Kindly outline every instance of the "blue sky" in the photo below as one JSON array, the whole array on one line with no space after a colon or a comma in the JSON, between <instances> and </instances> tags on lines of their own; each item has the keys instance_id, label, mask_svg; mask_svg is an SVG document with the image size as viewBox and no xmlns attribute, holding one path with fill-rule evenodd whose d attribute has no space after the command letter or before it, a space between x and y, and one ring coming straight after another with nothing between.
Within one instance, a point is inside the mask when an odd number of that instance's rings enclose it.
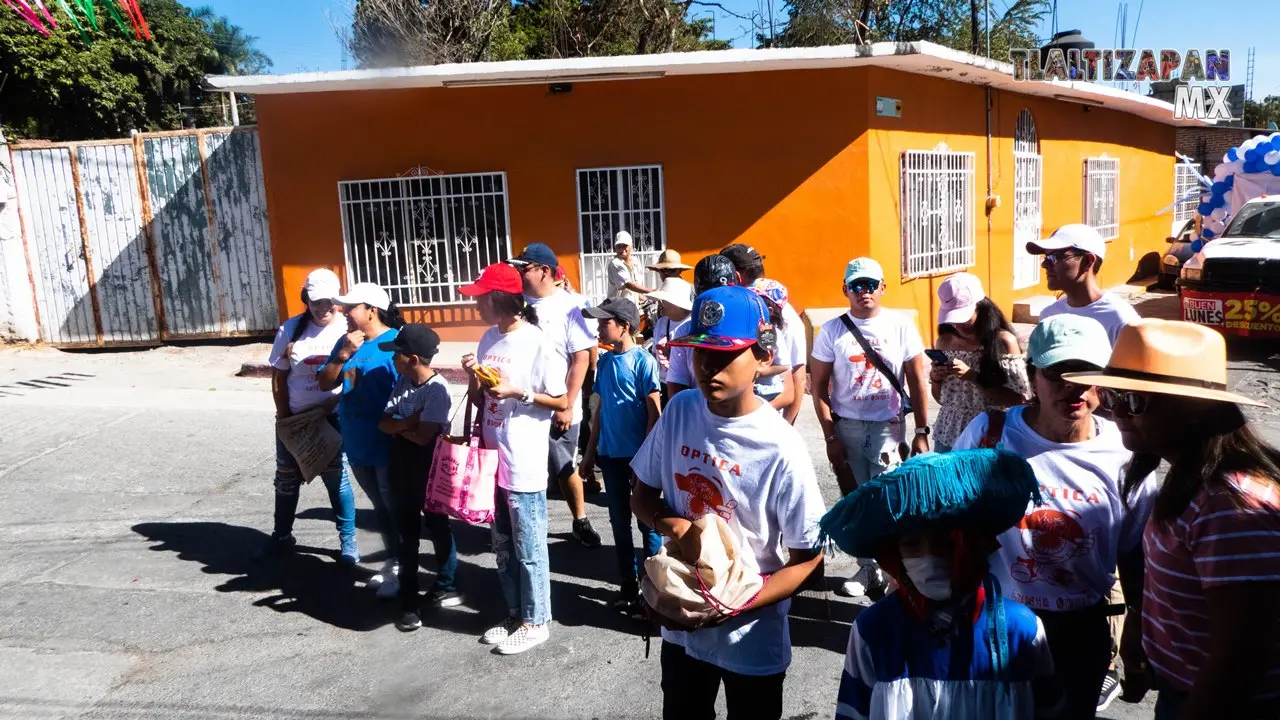
<instances>
[{"instance_id":1,"label":"blue sky","mask_svg":"<svg viewBox=\"0 0 1280 720\"><path fill-rule=\"evenodd\" d=\"M1274 42L1275 27L1253 18L1275 18L1274 3L1261 0L1219 0L1215 3L1201 0L1128 0L1129 47L1173 48L1182 52L1189 48L1228 48L1233 51L1232 74L1239 82L1245 78L1247 48L1256 47L1254 96L1259 99L1271 94L1280 95L1280 43ZM333 27L349 25L350 0L183 0L188 6L209 5L259 39L259 47L273 59L275 73L342 69L345 59ZM1058 29L1079 29L1099 47L1111 47L1119 42L1116 19L1119 0L1060 0ZM736 46L749 47L753 39L748 22L709 7L704 14L715 12L717 37L733 41ZM771 6L777 17L785 16L782 0L724 0L723 6L740 15L767 15ZM994 8L1005 8L1007 0L992 0ZM1051 35L1047 20L1040 34ZM355 64L345 58L347 68Z\"/></svg>"}]
</instances>

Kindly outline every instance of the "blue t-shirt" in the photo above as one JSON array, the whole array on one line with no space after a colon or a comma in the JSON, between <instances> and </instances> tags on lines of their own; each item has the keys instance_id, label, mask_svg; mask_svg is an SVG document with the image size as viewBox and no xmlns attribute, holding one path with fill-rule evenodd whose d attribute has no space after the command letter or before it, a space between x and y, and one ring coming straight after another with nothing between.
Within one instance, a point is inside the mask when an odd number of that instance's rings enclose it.
<instances>
[{"instance_id":1,"label":"blue t-shirt","mask_svg":"<svg viewBox=\"0 0 1280 720\"><path fill-rule=\"evenodd\" d=\"M342 392L338 410L344 448L349 464L356 466L385 466L389 464L390 436L383 433L377 427L398 378L393 362L394 352L379 349L379 344L389 342L397 336L398 330L390 329L374 339L367 339L345 363L342 372ZM339 340L330 356L330 361L336 356L343 343Z\"/></svg>"},{"instance_id":2,"label":"blue t-shirt","mask_svg":"<svg viewBox=\"0 0 1280 720\"><path fill-rule=\"evenodd\" d=\"M647 421L646 398L652 393L659 392L658 368L656 360L637 345L624 353L608 352L600 356L593 391L600 395L600 431L597 451L600 456L620 458L634 457L647 436Z\"/></svg>"}]
</instances>

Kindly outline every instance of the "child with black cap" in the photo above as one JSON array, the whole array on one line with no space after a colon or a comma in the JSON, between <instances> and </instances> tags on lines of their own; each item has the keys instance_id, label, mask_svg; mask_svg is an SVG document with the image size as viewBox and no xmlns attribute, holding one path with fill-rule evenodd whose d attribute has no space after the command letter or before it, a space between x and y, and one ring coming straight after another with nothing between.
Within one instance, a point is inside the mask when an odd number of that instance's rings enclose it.
<instances>
[{"instance_id":1,"label":"child with black cap","mask_svg":"<svg viewBox=\"0 0 1280 720\"><path fill-rule=\"evenodd\" d=\"M448 429L451 404L448 382L430 365L439 348L439 337L431 328L420 324L404 325L394 340L380 345L381 350L394 352L393 361L399 377L378 426L383 433L393 436L389 477L395 500L393 511L398 513L399 596L403 614L395 625L402 631L414 631L422 625L419 615L418 559L421 531L424 521L432 539L437 562L437 579L430 593L431 605L450 608L462 602L454 586L457 563L456 551L447 516L423 510L426 488L437 436Z\"/></svg>"},{"instance_id":2,"label":"child with black cap","mask_svg":"<svg viewBox=\"0 0 1280 720\"><path fill-rule=\"evenodd\" d=\"M798 431L753 391L756 377L771 364L775 339L765 300L748 288L730 286L712 288L696 297L689 333L672 341L673 345L692 348L699 390L675 395L630 465L637 479L630 504L638 519L679 545L681 557L699 557L696 533L689 533L692 521L710 512L721 516L737 540L738 554L768 579L760 593L720 624L695 630L664 627L661 655L664 718L714 717L716 697L723 682L729 718L780 719L784 677L792 656L787 617L791 597L822 562L817 525L824 507L812 462Z\"/></svg>"},{"instance_id":3,"label":"child with black cap","mask_svg":"<svg viewBox=\"0 0 1280 720\"><path fill-rule=\"evenodd\" d=\"M631 461L658 419L661 405L657 363L653 356L635 343L632 334L640 321L638 308L629 299L609 298L597 307L584 308L581 314L598 322L599 343L612 349L600 355L594 393L590 438L585 450L579 472L582 477L592 477L597 462L603 475L621 582L621 593L613 609L632 615L640 614L638 568L631 529L632 513L629 505L631 492ZM657 553L661 545L660 536L642 523L638 523L643 542L643 559Z\"/></svg>"}]
</instances>

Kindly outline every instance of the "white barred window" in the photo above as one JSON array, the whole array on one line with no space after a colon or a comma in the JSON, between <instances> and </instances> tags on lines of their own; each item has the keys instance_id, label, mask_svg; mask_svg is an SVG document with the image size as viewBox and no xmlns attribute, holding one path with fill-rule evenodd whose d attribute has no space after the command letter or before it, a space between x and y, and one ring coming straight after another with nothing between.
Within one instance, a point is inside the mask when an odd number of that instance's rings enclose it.
<instances>
[{"instance_id":1,"label":"white barred window","mask_svg":"<svg viewBox=\"0 0 1280 720\"><path fill-rule=\"evenodd\" d=\"M930 151L904 151L900 157L901 179L901 220L902 266L905 278L954 272L971 266L975 263L974 210L974 152L953 152L943 142Z\"/></svg>"},{"instance_id":2,"label":"white barred window","mask_svg":"<svg viewBox=\"0 0 1280 720\"><path fill-rule=\"evenodd\" d=\"M1084 223L1096 229L1106 241L1119 237L1119 186L1120 164L1119 159L1109 157L1105 155L1085 159L1084 186Z\"/></svg>"},{"instance_id":3,"label":"white barred window","mask_svg":"<svg viewBox=\"0 0 1280 720\"><path fill-rule=\"evenodd\" d=\"M1201 186L1197 177L1195 169L1180 160L1175 163L1174 220L1181 222L1192 219L1196 213L1196 209L1199 203L1197 192L1201 190Z\"/></svg>"},{"instance_id":4,"label":"white barred window","mask_svg":"<svg viewBox=\"0 0 1280 720\"><path fill-rule=\"evenodd\" d=\"M666 247L663 172L662 165L581 169L577 170L578 209L582 278L581 293L596 302L607 295L609 264L614 255L614 242L618 232L626 230L633 238L632 262L643 276L637 281L649 287L658 287L657 275L642 269L653 263Z\"/></svg>"},{"instance_id":5,"label":"white barred window","mask_svg":"<svg viewBox=\"0 0 1280 720\"><path fill-rule=\"evenodd\" d=\"M385 289L394 303L403 306L437 306L470 303L470 299L459 295L458 288L473 281L486 266L511 256L505 173L493 173L449 175L417 174L409 177L339 182L340 204L349 283L375 282Z\"/></svg>"}]
</instances>

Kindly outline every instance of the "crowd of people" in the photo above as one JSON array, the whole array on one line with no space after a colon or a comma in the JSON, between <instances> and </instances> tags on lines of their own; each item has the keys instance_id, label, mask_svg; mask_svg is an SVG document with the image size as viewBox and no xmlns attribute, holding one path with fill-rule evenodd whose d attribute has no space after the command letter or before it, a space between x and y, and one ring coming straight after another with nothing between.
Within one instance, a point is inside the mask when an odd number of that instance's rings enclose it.
<instances>
[{"instance_id":1,"label":"crowd of people","mask_svg":"<svg viewBox=\"0 0 1280 720\"><path fill-rule=\"evenodd\" d=\"M627 234L619 232L605 300L595 305L570 289L553 250L536 242L463 287L489 329L462 362L470 380L462 401L497 460L492 544L505 612L480 639L501 655L523 653L549 640L553 616L548 551L547 489L558 488L572 514L572 536L588 548L602 544L585 513L585 496L601 474L617 563L617 611L661 626L662 715L667 718L713 718L721 685L729 718L780 718L791 651L787 616L791 597L821 576L824 554L833 546L858 559L858 572L836 591L876 601L853 622L834 714L839 718L1092 718L1118 697L1134 703L1154 688L1157 719L1280 717L1280 452L1258 439L1241 408L1257 402L1227 390L1225 342L1215 331L1187 323L1140 319L1129 304L1102 291L1097 279L1107 245L1092 227L1070 224L1026 249L1041 256L1050 289L1061 293L1023 345L975 276L959 272L938 284L937 342L927 349L912 316L881 306L887 278L874 258L854 258L838 277L849 311L815 328L812 348L785 286L766 276L763 257L746 245L732 245L690 267L669 250L653 266L660 286L645 287ZM315 270L301 292L306 311L281 325L272 351L273 391L279 418L317 410L341 435L342 451L318 472L334 508L342 563L358 564L351 474L372 503L388 561L370 581L379 597L401 601L400 630L419 629L423 604L448 607L493 587L458 587L450 519L423 507L435 439L450 430L454 394L431 364L441 341L426 325L405 324L384 289L360 282L343 294L332 271ZM711 513L730 526L738 551L765 580L753 599L709 625L688 628L659 615L644 598L645 561L665 546L694 559L701 551L691 523ZM263 557L290 553L302 474L297 460L277 437L275 524ZM823 501L809 449L795 426L807 389L842 496L830 509ZM435 550L435 584L420 597L418 559L424 529Z\"/></svg>"}]
</instances>

